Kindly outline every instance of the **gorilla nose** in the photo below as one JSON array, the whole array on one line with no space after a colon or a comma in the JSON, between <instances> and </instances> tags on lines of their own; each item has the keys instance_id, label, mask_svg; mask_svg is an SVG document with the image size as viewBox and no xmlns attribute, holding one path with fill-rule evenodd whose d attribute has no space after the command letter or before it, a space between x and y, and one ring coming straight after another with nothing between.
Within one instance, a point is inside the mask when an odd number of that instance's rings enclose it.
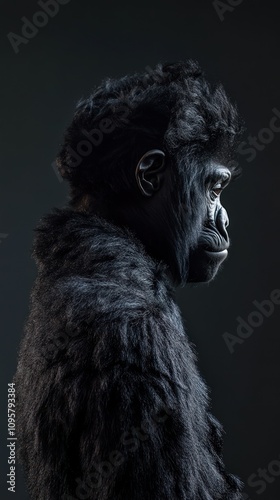
<instances>
[{"instance_id":1,"label":"gorilla nose","mask_svg":"<svg viewBox=\"0 0 280 500\"><path fill-rule=\"evenodd\" d=\"M226 230L226 229L229 225L229 220L228 215L226 211L223 207L221 207L218 212L216 218L216 224L217 228L226 241L228 241L229 240L227 231Z\"/></svg>"}]
</instances>

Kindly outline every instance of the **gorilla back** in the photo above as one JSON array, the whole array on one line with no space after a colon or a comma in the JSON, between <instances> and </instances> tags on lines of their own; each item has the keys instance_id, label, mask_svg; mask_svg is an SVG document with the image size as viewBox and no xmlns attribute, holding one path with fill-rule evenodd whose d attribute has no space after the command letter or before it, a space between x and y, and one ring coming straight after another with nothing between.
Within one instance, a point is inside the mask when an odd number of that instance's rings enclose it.
<instances>
[{"instance_id":1,"label":"gorilla back","mask_svg":"<svg viewBox=\"0 0 280 500\"><path fill-rule=\"evenodd\" d=\"M207 389L196 368L195 357L183 326L180 312L174 301L175 286L192 281L208 281L214 277L229 248L227 215L220 201L221 192L236 173L231 157L240 129L236 112L220 87L212 91L195 62L157 66L154 72L104 82L88 100L80 102L58 158L59 171L71 184L70 204L43 217L36 229L33 252L39 271L31 295L30 314L25 327L16 376L19 450L32 500L144 500L241 500L241 482L225 470L222 458L222 427L210 413ZM100 142L77 159L85 137L92 138L101 129L106 131ZM112 108L117 116L112 119Z\"/></svg>"}]
</instances>

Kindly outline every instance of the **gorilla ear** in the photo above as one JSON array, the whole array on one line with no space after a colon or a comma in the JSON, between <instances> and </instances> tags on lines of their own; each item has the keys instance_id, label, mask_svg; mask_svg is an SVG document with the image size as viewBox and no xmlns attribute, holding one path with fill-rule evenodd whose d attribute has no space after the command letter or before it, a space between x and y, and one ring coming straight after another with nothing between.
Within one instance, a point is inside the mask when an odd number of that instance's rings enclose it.
<instances>
[{"instance_id":1,"label":"gorilla ear","mask_svg":"<svg viewBox=\"0 0 280 500\"><path fill-rule=\"evenodd\" d=\"M154 149L145 153L141 158L138 163L135 171L135 175L138 186L142 194L147 197L151 197L160 187L161 183L163 179L163 172L165 168L165 154L162 150Z\"/></svg>"}]
</instances>

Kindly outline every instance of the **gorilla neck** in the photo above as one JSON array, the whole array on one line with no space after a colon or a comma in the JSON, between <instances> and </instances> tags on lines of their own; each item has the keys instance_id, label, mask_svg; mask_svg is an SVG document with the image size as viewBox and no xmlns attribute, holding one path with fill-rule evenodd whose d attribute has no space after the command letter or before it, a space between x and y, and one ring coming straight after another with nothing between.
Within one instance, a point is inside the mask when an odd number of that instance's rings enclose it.
<instances>
[{"instance_id":1,"label":"gorilla neck","mask_svg":"<svg viewBox=\"0 0 280 500\"><path fill-rule=\"evenodd\" d=\"M159 212L159 207L151 203L148 205L143 204L140 208L134 204L128 205L119 203L114 206L107 205L91 206L90 211L114 224L119 227L127 227L135 237L140 240L146 251L153 259L164 262L167 266L167 274L175 286L184 285L187 280L188 258L189 252L186 243L186 236L176 230L176 225L171 223L168 210L163 209Z\"/></svg>"}]
</instances>

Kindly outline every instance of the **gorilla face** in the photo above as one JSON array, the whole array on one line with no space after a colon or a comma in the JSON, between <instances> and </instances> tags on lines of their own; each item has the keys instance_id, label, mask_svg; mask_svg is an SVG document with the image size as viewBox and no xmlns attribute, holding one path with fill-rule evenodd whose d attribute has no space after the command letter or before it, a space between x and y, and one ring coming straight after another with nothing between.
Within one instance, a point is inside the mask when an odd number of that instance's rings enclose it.
<instances>
[{"instance_id":1,"label":"gorilla face","mask_svg":"<svg viewBox=\"0 0 280 500\"><path fill-rule=\"evenodd\" d=\"M218 163L213 163L202 168L202 176L194 178L192 187L188 195L192 201L185 204L185 208L181 211L179 198L174 197L174 190L170 189L173 181L170 165L162 151L158 149L153 149L144 154L138 163L135 172L136 180L143 202L141 213L143 217L139 223L133 215L133 228L152 256L167 263L174 282L181 285L190 282L208 282L214 278L221 264L228 256L229 240L227 229L229 222L228 216L220 200L221 193L231 180L231 173L228 168ZM183 191L184 187L179 185L178 192ZM192 237L192 233L196 233L196 237Z\"/></svg>"},{"instance_id":2,"label":"gorilla face","mask_svg":"<svg viewBox=\"0 0 280 500\"><path fill-rule=\"evenodd\" d=\"M214 278L221 264L226 258L228 254L229 240L227 229L229 222L228 216L226 210L221 204L220 197L223 190L229 183L231 178L231 173L227 168L219 165L215 165L206 186L206 195L207 213L199 239L196 247L190 251L188 279L189 282L207 282Z\"/></svg>"}]
</instances>

